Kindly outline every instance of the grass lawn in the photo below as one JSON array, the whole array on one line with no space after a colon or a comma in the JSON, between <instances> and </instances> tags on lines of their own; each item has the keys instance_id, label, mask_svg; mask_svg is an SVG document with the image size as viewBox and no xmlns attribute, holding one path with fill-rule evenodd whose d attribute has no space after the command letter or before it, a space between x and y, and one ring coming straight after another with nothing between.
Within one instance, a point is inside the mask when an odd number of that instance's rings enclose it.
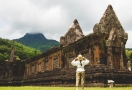
<instances>
[{"instance_id":1,"label":"grass lawn","mask_svg":"<svg viewBox=\"0 0 132 90\"><path fill-rule=\"evenodd\" d=\"M6 86L8 87L0 87L0 90L75 90L75 87L51 87L37 86L28 86L14 87L10 87ZM107 87L108 88L100 87L85 87L85 90L132 90L132 87L115 87L111 88ZM81 90L81 88L78 89Z\"/></svg>"}]
</instances>

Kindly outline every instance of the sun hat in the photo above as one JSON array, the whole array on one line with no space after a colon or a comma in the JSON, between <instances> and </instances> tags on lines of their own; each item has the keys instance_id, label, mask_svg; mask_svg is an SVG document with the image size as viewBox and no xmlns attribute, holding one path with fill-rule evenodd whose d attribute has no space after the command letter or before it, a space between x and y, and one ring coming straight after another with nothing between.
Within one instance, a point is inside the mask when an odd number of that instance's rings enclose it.
<instances>
[{"instance_id":1,"label":"sun hat","mask_svg":"<svg viewBox=\"0 0 132 90\"><path fill-rule=\"evenodd\" d=\"M77 58L78 60L82 60L83 58L81 54L79 54Z\"/></svg>"}]
</instances>

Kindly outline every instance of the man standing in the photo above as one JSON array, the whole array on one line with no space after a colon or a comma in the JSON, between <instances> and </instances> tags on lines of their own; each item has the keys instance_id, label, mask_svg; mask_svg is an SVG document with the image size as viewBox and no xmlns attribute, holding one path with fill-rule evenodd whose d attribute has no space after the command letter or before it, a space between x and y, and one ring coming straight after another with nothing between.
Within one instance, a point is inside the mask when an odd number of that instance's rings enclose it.
<instances>
[{"instance_id":1,"label":"man standing","mask_svg":"<svg viewBox=\"0 0 132 90\"><path fill-rule=\"evenodd\" d=\"M81 81L82 90L84 90L85 76L85 71L84 66L88 64L89 63L89 59L88 61L84 56L83 58L81 54L79 54L77 58L74 59L71 63L72 65L77 67L76 74L76 90L78 90L79 82L80 79Z\"/></svg>"}]
</instances>

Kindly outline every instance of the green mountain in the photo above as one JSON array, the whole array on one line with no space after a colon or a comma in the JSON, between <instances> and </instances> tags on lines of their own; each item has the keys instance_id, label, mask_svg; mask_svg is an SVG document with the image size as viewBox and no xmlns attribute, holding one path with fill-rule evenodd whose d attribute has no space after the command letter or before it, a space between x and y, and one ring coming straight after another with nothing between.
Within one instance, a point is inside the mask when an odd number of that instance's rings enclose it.
<instances>
[{"instance_id":1,"label":"green mountain","mask_svg":"<svg viewBox=\"0 0 132 90\"><path fill-rule=\"evenodd\" d=\"M23 60L28 58L33 57L40 54L42 52L33 48L31 48L19 43L12 40L4 39L0 38L0 60L9 60L10 55L13 45L15 49L15 56L19 61L19 59Z\"/></svg>"},{"instance_id":2,"label":"green mountain","mask_svg":"<svg viewBox=\"0 0 132 90\"><path fill-rule=\"evenodd\" d=\"M15 39L13 40L21 43L29 47L36 48L34 49L41 50L43 52L50 49L50 48L54 46L58 46L59 44L59 42L55 40L51 40L47 39L46 38L42 33L36 33L32 34L30 33L25 33L27 34L22 37L23 38Z\"/></svg>"}]
</instances>

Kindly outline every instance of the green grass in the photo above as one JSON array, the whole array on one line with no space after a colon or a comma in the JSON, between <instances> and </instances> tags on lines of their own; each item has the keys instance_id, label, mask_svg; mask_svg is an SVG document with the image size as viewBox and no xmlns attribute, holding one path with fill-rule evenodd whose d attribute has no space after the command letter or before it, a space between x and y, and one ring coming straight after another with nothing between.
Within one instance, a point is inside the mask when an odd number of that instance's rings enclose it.
<instances>
[{"instance_id":1,"label":"green grass","mask_svg":"<svg viewBox=\"0 0 132 90\"><path fill-rule=\"evenodd\" d=\"M6 86L8 87L0 87L0 90L75 90L75 87L50 87L36 86L29 86L15 87L10 87ZM85 89L83 90L132 90L132 87L115 87L111 88L107 87L108 88L100 87L85 87ZM81 88L78 89L81 90Z\"/></svg>"}]
</instances>

